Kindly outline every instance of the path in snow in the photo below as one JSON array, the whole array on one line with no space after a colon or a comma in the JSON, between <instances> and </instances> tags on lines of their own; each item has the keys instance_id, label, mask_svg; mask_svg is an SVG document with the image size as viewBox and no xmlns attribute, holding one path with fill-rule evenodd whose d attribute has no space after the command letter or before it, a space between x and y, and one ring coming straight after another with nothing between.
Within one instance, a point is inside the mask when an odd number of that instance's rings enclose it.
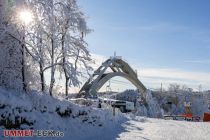
<instances>
[{"instance_id":1,"label":"path in snow","mask_svg":"<svg viewBox=\"0 0 210 140\"><path fill-rule=\"evenodd\" d=\"M152 119L147 118L149 119L134 120L130 120L123 124L122 125L125 130L118 134L119 137L115 139L122 140L210 140L210 123L198 122L175 121L173 120Z\"/></svg>"}]
</instances>

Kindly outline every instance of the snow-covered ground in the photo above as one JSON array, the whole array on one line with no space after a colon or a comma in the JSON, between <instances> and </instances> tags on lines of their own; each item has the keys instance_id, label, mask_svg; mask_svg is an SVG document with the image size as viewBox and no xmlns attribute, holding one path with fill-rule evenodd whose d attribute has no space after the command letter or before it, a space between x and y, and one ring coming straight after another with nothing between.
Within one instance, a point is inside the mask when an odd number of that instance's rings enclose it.
<instances>
[{"instance_id":1,"label":"snow-covered ground","mask_svg":"<svg viewBox=\"0 0 210 140\"><path fill-rule=\"evenodd\" d=\"M62 99L53 98L48 95L36 92L27 93L19 93L12 91L10 91L0 88L0 139L4 139L2 132L6 129L14 129L18 130L22 129L45 130L52 130L64 132L64 137L53 138L53 139L74 140L117 140L115 139L124 140L128 140L132 139L137 140L198 140L210 140L210 122L192 122L168 120L158 119L136 116L132 114L124 114L117 112L115 117L112 115L112 111L108 109L101 109L79 105L73 103L61 98ZM8 139L21 140L24 138L9 138ZM47 138L46 137L42 138L52 140L52 137ZM38 139L37 137L27 138L30 139ZM153 108L154 104L148 105Z\"/></svg>"},{"instance_id":2,"label":"snow-covered ground","mask_svg":"<svg viewBox=\"0 0 210 140\"><path fill-rule=\"evenodd\" d=\"M132 118L128 117L128 119L123 121L123 122L116 124L110 124L107 126L103 128L96 129L94 128L80 131L79 135L72 135L73 140L90 140L88 139L95 140L210 140L210 122L206 123L202 122L191 122L181 121L167 120L150 118L138 117Z\"/></svg>"},{"instance_id":3,"label":"snow-covered ground","mask_svg":"<svg viewBox=\"0 0 210 140\"><path fill-rule=\"evenodd\" d=\"M119 134L117 139L122 140L132 140L130 139L137 140L210 140L210 122L206 123L202 122L193 122L179 121L169 120L157 119L147 118L143 119L140 117L136 117L136 119L133 119L128 121L123 124L122 123L123 129L123 131Z\"/></svg>"},{"instance_id":4,"label":"snow-covered ground","mask_svg":"<svg viewBox=\"0 0 210 140\"><path fill-rule=\"evenodd\" d=\"M49 96L50 95L37 92L25 93L20 93L10 90L6 90L0 87L0 140L4 138L3 134L3 130L13 129L18 130L22 129L45 130L52 130L59 131L64 133L64 137L61 139L67 140L72 139L76 140L96 139L100 139L105 130L109 134L119 134L114 131L119 129L121 123L128 119L121 113L116 113L116 117L112 115L112 111L105 109L101 109L79 105L73 103L61 98L61 99ZM108 139L112 139L117 136L109 135L102 138ZM47 139L51 140L52 137L47 138L45 137L42 139ZM22 139L24 138L13 138L16 140ZM28 139L38 139L36 137ZM62 138L58 137L57 140ZM7 139L12 139L11 137Z\"/></svg>"}]
</instances>

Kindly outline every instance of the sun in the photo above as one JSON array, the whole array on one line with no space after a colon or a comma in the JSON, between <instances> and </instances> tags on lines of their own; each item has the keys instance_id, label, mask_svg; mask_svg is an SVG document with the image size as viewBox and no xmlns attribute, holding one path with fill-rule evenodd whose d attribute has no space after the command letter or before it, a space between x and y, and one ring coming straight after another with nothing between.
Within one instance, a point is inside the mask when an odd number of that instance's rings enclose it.
<instances>
[{"instance_id":1,"label":"sun","mask_svg":"<svg viewBox=\"0 0 210 140\"><path fill-rule=\"evenodd\" d=\"M33 21L33 15L30 11L26 10L24 10L20 12L19 15L20 20L26 25L27 25L31 22Z\"/></svg>"}]
</instances>

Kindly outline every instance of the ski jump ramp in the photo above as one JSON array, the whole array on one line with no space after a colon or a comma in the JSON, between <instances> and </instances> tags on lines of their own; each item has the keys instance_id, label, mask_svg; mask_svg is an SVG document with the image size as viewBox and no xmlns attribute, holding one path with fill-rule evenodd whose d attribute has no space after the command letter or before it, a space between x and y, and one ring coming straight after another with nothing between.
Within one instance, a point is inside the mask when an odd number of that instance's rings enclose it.
<instances>
[{"instance_id":1,"label":"ski jump ramp","mask_svg":"<svg viewBox=\"0 0 210 140\"><path fill-rule=\"evenodd\" d=\"M83 93L84 94L87 96L97 96L97 93L98 91L107 81L116 76L119 76L124 78L128 80L134 85L135 85L139 92L143 93L147 90L146 88L137 77L137 73L129 66L129 64L124 61L121 57L115 56L116 57L111 57L104 62L102 64L93 74L83 86L79 92L79 94ZM109 71L107 70L110 69Z\"/></svg>"}]
</instances>

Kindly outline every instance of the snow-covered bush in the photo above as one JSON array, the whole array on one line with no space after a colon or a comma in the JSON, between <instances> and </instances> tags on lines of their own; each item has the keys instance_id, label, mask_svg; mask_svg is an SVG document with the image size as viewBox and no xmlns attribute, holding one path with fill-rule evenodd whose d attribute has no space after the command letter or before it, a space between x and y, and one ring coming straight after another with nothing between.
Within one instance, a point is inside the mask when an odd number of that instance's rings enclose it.
<instances>
[{"instance_id":1,"label":"snow-covered bush","mask_svg":"<svg viewBox=\"0 0 210 140\"><path fill-rule=\"evenodd\" d=\"M137 99L140 98L141 94L136 91L132 90L127 90L125 91L120 93L115 96L117 100L121 100L128 101L136 103Z\"/></svg>"},{"instance_id":2,"label":"snow-covered bush","mask_svg":"<svg viewBox=\"0 0 210 140\"><path fill-rule=\"evenodd\" d=\"M144 93L146 96L146 98L144 99L142 94L137 92L138 91L130 90L126 90L126 91L119 93L111 97L118 100L122 100L127 101L134 102L135 106L136 106L136 110L135 114L141 116L145 116L157 118L161 118L163 116L161 108L156 98L157 97L154 97L150 90L148 90Z\"/></svg>"},{"instance_id":3,"label":"snow-covered bush","mask_svg":"<svg viewBox=\"0 0 210 140\"><path fill-rule=\"evenodd\" d=\"M191 107L191 111L194 116L202 116L204 112L208 112L208 92L197 92L183 91L183 90L178 92L164 91L166 92L153 91L153 95L156 99L159 105L160 105L164 112L164 114L172 114L177 115L184 114L185 112L184 102L187 100L187 101L191 102L192 106Z\"/></svg>"},{"instance_id":4,"label":"snow-covered bush","mask_svg":"<svg viewBox=\"0 0 210 140\"><path fill-rule=\"evenodd\" d=\"M68 134L76 133L69 130L75 129L79 127L96 127L96 129L99 127L105 127L107 124L116 123L126 118L119 114L114 117L110 111L105 109L99 109L88 107L77 105L62 98L60 99L53 98L49 95L37 92L36 91L29 94L25 93L21 94L15 91L10 91L0 88L0 128L15 129L46 129L61 130L69 133Z\"/></svg>"}]
</instances>

